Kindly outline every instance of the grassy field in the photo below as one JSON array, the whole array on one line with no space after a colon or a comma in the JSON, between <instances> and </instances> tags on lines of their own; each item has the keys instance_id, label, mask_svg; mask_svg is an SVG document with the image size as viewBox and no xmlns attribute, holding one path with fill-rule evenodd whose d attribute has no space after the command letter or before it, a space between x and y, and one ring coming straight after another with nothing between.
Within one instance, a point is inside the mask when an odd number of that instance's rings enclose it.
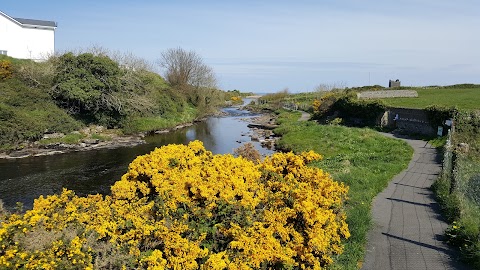
<instances>
[{"instance_id":1,"label":"grassy field","mask_svg":"<svg viewBox=\"0 0 480 270\"><path fill-rule=\"evenodd\" d=\"M381 99L389 106L395 107L416 108L424 108L430 105L439 105L449 107L456 106L460 109L465 109L469 110L474 109L480 109L480 87L478 88L440 88L436 89L432 88L424 89L415 89L418 93L418 98L401 98Z\"/></svg>"},{"instance_id":2,"label":"grassy field","mask_svg":"<svg viewBox=\"0 0 480 270\"><path fill-rule=\"evenodd\" d=\"M431 105L436 105L448 107L456 106L459 109L471 110L476 109L480 109L480 85L466 84L460 84L462 85L440 86L416 87L403 87L400 89L409 89L418 91L418 98L389 98L381 99L384 104L392 107L411 108L424 108ZM332 92L324 91L316 91L318 92L296 93L291 94L286 92L281 92L267 95L262 97L262 100L269 104L264 104L264 107L270 107L279 108L279 106L273 106L273 104L296 104L300 110L311 111L313 103L315 99L319 99L326 94ZM366 86L342 90L337 90L334 92L340 95L349 92L357 92L375 90L390 90L379 86Z\"/></svg>"},{"instance_id":3,"label":"grassy field","mask_svg":"<svg viewBox=\"0 0 480 270\"><path fill-rule=\"evenodd\" d=\"M349 128L341 126L331 126L321 125L311 122L298 122L299 113L281 112L279 119L280 127L275 131L283 135L279 143L281 147L298 152L309 150L313 150L323 155L325 159L313 165L328 171L337 180L345 183L350 187L347 205L347 220L352 236L346 241L344 254L336 258L336 262L331 269L356 269L361 267L365 252L366 236L370 227L371 217L370 211L372 199L385 188L387 184L394 176L407 167L413 153L412 149L403 141L387 138L370 129Z\"/></svg>"}]
</instances>

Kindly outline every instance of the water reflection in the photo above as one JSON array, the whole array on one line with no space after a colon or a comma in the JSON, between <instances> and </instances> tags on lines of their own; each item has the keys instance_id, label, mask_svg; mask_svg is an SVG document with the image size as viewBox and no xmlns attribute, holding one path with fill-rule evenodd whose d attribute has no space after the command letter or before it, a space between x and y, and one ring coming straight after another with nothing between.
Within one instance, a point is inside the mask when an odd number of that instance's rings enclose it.
<instances>
[{"instance_id":1,"label":"water reflection","mask_svg":"<svg viewBox=\"0 0 480 270\"><path fill-rule=\"evenodd\" d=\"M136 156L148 153L156 147L172 143L185 144L193 140L202 140L206 148L216 154L231 153L243 143L251 141L249 137L244 135L250 132L244 119L253 116L248 112L233 108L224 109L230 115L226 117L214 117L186 128L163 134L156 134L146 138L147 144L129 148L105 149L91 151L70 153L58 155L11 160L0 160L0 197L7 208L11 210L15 207L16 202L22 202L26 208L32 208L33 200L41 195L46 195L60 192L64 188L73 190L79 195L94 194L98 193L109 194L110 186L124 174L129 164ZM263 155L272 154L272 151L260 147L259 142L252 142Z\"/></svg>"}]
</instances>

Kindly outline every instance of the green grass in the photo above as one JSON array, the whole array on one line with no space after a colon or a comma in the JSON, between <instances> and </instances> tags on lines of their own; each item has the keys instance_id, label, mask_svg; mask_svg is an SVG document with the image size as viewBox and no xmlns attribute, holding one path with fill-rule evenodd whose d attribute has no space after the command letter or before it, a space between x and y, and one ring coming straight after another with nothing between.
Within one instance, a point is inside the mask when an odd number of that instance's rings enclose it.
<instances>
[{"instance_id":1,"label":"green grass","mask_svg":"<svg viewBox=\"0 0 480 270\"><path fill-rule=\"evenodd\" d=\"M446 231L446 238L448 243L459 248L462 261L463 260L475 269L480 269L480 155L480 117L478 113L472 112L459 112L456 118L456 129L452 137L452 144L455 148L456 158L454 159L447 156L446 163L452 162L454 166L453 170L450 170L450 166L445 166L444 170L433 186L439 202L442 207L445 216L450 223L450 227ZM464 142L464 147L458 146Z\"/></svg>"},{"instance_id":2,"label":"green grass","mask_svg":"<svg viewBox=\"0 0 480 270\"><path fill-rule=\"evenodd\" d=\"M413 154L413 149L406 143L402 141L385 137L370 129L349 128L341 126L331 126L321 125L311 122L298 122L299 113L282 112L279 116L280 127L274 131L284 135L279 142L280 147L297 152L312 150L323 155L324 160L312 164L332 174L335 179L343 182L350 187L349 192L349 199L346 205L347 219L352 236L345 243L345 252L336 258L336 263L330 269L356 269L360 267L365 254L366 236L371 224L371 203L374 197L387 186L388 182L397 174L406 168Z\"/></svg>"},{"instance_id":3,"label":"green grass","mask_svg":"<svg viewBox=\"0 0 480 270\"><path fill-rule=\"evenodd\" d=\"M428 142L429 144L437 149L442 149L446 143L447 139L447 136L444 136L440 137L436 137L428 140Z\"/></svg>"},{"instance_id":4,"label":"green grass","mask_svg":"<svg viewBox=\"0 0 480 270\"><path fill-rule=\"evenodd\" d=\"M386 105L394 107L417 108L424 108L430 105L437 105L449 107L456 106L460 109L465 109L469 110L476 109L480 109L480 88L454 88L450 89L446 88L433 89L435 88L424 89L412 88L418 92L418 98L398 98L382 99Z\"/></svg>"},{"instance_id":5,"label":"green grass","mask_svg":"<svg viewBox=\"0 0 480 270\"><path fill-rule=\"evenodd\" d=\"M435 182L433 187L437 198L442 208L444 215L450 223L450 227L445 231L447 243L454 246L460 250L461 260L470 265L475 269L480 269L480 192L480 172L479 161L465 156L460 156L456 161L456 172L455 177L456 181L455 190L451 194L451 181L445 173Z\"/></svg>"},{"instance_id":6,"label":"green grass","mask_svg":"<svg viewBox=\"0 0 480 270\"><path fill-rule=\"evenodd\" d=\"M123 129L124 133L128 134L142 132L147 132L169 128L171 128L179 124L195 121L197 110L193 107L187 106L183 112L174 113L170 113L165 115L160 116L144 117L136 117L129 119L124 123L124 127Z\"/></svg>"}]
</instances>

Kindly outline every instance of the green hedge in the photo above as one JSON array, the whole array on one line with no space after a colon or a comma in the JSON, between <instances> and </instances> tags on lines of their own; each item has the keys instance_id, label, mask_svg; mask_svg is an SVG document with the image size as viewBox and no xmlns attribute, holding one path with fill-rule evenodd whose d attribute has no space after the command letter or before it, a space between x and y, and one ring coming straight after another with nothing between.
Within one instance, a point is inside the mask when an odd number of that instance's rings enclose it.
<instances>
[{"instance_id":1,"label":"green hedge","mask_svg":"<svg viewBox=\"0 0 480 270\"><path fill-rule=\"evenodd\" d=\"M425 108L424 111L427 113L428 119L432 127L436 128L438 126L443 126L446 119L453 119L457 113L458 109L454 107L449 107L434 105L432 105Z\"/></svg>"},{"instance_id":2,"label":"green hedge","mask_svg":"<svg viewBox=\"0 0 480 270\"><path fill-rule=\"evenodd\" d=\"M385 104L379 100L359 100L356 96L356 92L341 92L328 95L322 102L319 109L314 116L315 119L322 121L338 113L337 117L341 117L344 121L345 124L355 126L374 126L378 117L386 110Z\"/></svg>"}]
</instances>

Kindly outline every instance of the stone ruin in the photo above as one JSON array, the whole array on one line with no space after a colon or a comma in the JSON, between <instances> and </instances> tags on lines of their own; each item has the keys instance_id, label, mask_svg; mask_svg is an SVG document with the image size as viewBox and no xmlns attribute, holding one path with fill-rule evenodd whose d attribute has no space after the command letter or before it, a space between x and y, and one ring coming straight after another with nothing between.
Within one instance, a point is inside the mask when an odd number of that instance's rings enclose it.
<instances>
[{"instance_id":1,"label":"stone ruin","mask_svg":"<svg viewBox=\"0 0 480 270\"><path fill-rule=\"evenodd\" d=\"M396 81L390 80L389 81L389 88L400 87L401 85L401 83L399 79L394 80Z\"/></svg>"}]
</instances>

